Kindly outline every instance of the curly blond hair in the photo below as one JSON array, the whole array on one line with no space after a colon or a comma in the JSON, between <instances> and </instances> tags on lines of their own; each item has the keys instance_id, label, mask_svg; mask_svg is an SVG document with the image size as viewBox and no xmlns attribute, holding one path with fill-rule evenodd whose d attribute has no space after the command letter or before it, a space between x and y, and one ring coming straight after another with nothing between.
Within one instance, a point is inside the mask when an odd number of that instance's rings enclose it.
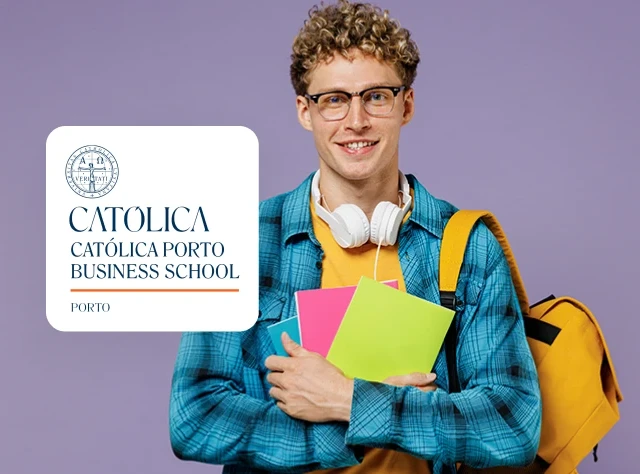
<instances>
[{"instance_id":1,"label":"curly blond hair","mask_svg":"<svg viewBox=\"0 0 640 474\"><path fill-rule=\"evenodd\" d=\"M315 66L339 53L347 59L351 58L350 50L355 47L363 53L392 64L406 87L410 87L416 77L419 60L419 51L408 30L401 27L398 21L389 17L389 12L367 3L351 3L347 0L339 0L337 4L319 7L315 5L309 12L309 17L294 40L291 58L290 75L295 94L304 95L307 91L309 74Z\"/></svg>"}]
</instances>

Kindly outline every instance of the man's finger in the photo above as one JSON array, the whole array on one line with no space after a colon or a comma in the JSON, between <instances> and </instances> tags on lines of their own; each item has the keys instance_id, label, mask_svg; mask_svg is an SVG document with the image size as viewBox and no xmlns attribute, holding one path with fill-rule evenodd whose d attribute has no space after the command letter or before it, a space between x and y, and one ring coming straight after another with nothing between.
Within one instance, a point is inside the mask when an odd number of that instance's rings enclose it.
<instances>
[{"instance_id":1,"label":"man's finger","mask_svg":"<svg viewBox=\"0 0 640 474\"><path fill-rule=\"evenodd\" d=\"M430 384L434 382L437 376L433 373L426 373L414 372L414 373L388 377L384 382L391 385L400 386L422 386Z\"/></svg>"},{"instance_id":2,"label":"man's finger","mask_svg":"<svg viewBox=\"0 0 640 474\"><path fill-rule=\"evenodd\" d=\"M284 385L284 374L280 372L272 372L267 375L267 381L273 386L275 386L281 388L285 388Z\"/></svg>"},{"instance_id":3,"label":"man's finger","mask_svg":"<svg viewBox=\"0 0 640 474\"><path fill-rule=\"evenodd\" d=\"M304 348L291 339L289 335L285 331L281 335L281 340L284 348L289 355L293 357L302 355L308 352Z\"/></svg>"},{"instance_id":4,"label":"man's finger","mask_svg":"<svg viewBox=\"0 0 640 474\"><path fill-rule=\"evenodd\" d=\"M429 385L421 386L416 387L421 391L426 392L434 391L438 388L437 385L433 384L427 384Z\"/></svg>"},{"instance_id":5,"label":"man's finger","mask_svg":"<svg viewBox=\"0 0 640 474\"><path fill-rule=\"evenodd\" d=\"M272 387L269 391L269 393L270 397L276 400L276 401L284 403L284 398L285 392L281 389L278 387Z\"/></svg>"},{"instance_id":6,"label":"man's finger","mask_svg":"<svg viewBox=\"0 0 640 474\"><path fill-rule=\"evenodd\" d=\"M288 357L281 356L275 355L270 355L265 361L265 367L269 370L277 372L283 372L281 371L291 370L294 364L292 360Z\"/></svg>"},{"instance_id":7,"label":"man's finger","mask_svg":"<svg viewBox=\"0 0 640 474\"><path fill-rule=\"evenodd\" d=\"M424 378L425 374L417 373L413 373L409 374L405 374L393 376L389 377L386 381L387 383L400 386L413 385L424 384L428 383L425 377Z\"/></svg>"},{"instance_id":8,"label":"man's finger","mask_svg":"<svg viewBox=\"0 0 640 474\"><path fill-rule=\"evenodd\" d=\"M276 404L284 413L290 416L291 416L289 412L288 413L288 408L285 402L277 401Z\"/></svg>"},{"instance_id":9,"label":"man's finger","mask_svg":"<svg viewBox=\"0 0 640 474\"><path fill-rule=\"evenodd\" d=\"M434 382L436 378L436 373L422 373L416 372L408 375L408 381L407 385L422 386L430 384Z\"/></svg>"},{"instance_id":10,"label":"man's finger","mask_svg":"<svg viewBox=\"0 0 640 474\"><path fill-rule=\"evenodd\" d=\"M391 376L386 378L383 382L390 385L399 386L405 385L403 381L404 376Z\"/></svg>"}]
</instances>

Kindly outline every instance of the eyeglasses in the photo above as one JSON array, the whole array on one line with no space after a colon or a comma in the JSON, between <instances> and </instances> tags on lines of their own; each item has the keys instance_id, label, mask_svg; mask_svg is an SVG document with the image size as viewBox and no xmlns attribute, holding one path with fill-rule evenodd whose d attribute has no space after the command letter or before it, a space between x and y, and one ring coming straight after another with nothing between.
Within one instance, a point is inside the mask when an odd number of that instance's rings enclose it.
<instances>
[{"instance_id":1,"label":"eyeglasses","mask_svg":"<svg viewBox=\"0 0 640 474\"><path fill-rule=\"evenodd\" d=\"M401 91L405 89L405 86L377 86L358 92L349 93L342 91L331 91L313 95L305 94L305 97L311 100L317 104L319 112L324 119L329 121L340 120L347 116L350 109L351 102L353 97L359 96L367 113L373 116L384 116L390 114L394 107L396 95Z\"/></svg>"}]
</instances>

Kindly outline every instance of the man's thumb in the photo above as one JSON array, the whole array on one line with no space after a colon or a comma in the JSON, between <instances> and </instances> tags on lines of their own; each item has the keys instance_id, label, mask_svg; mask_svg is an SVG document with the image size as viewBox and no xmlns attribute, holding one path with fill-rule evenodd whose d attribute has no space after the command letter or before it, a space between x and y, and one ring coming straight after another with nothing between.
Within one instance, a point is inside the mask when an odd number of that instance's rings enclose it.
<instances>
[{"instance_id":1,"label":"man's thumb","mask_svg":"<svg viewBox=\"0 0 640 474\"><path fill-rule=\"evenodd\" d=\"M290 356L298 356L304 353L306 351L290 337L286 332L283 332L281 336L281 340L284 348Z\"/></svg>"},{"instance_id":2,"label":"man's thumb","mask_svg":"<svg viewBox=\"0 0 640 474\"><path fill-rule=\"evenodd\" d=\"M436 373L427 373L415 372L407 376L412 381L407 384L417 386L427 385L434 382L436 378Z\"/></svg>"}]
</instances>

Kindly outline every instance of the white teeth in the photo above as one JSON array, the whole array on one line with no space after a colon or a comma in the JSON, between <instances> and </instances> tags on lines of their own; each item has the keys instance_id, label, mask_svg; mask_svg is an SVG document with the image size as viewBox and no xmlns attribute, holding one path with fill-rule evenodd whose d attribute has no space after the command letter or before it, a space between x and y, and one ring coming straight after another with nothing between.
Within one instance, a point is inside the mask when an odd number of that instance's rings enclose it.
<instances>
[{"instance_id":1,"label":"white teeth","mask_svg":"<svg viewBox=\"0 0 640 474\"><path fill-rule=\"evenodd\" d=\"M359 149L365 146L370 146L374 144L374 142L352 142L354 143L349 143L345 146L351 149Z\"/></svg>"}]
</instances>

